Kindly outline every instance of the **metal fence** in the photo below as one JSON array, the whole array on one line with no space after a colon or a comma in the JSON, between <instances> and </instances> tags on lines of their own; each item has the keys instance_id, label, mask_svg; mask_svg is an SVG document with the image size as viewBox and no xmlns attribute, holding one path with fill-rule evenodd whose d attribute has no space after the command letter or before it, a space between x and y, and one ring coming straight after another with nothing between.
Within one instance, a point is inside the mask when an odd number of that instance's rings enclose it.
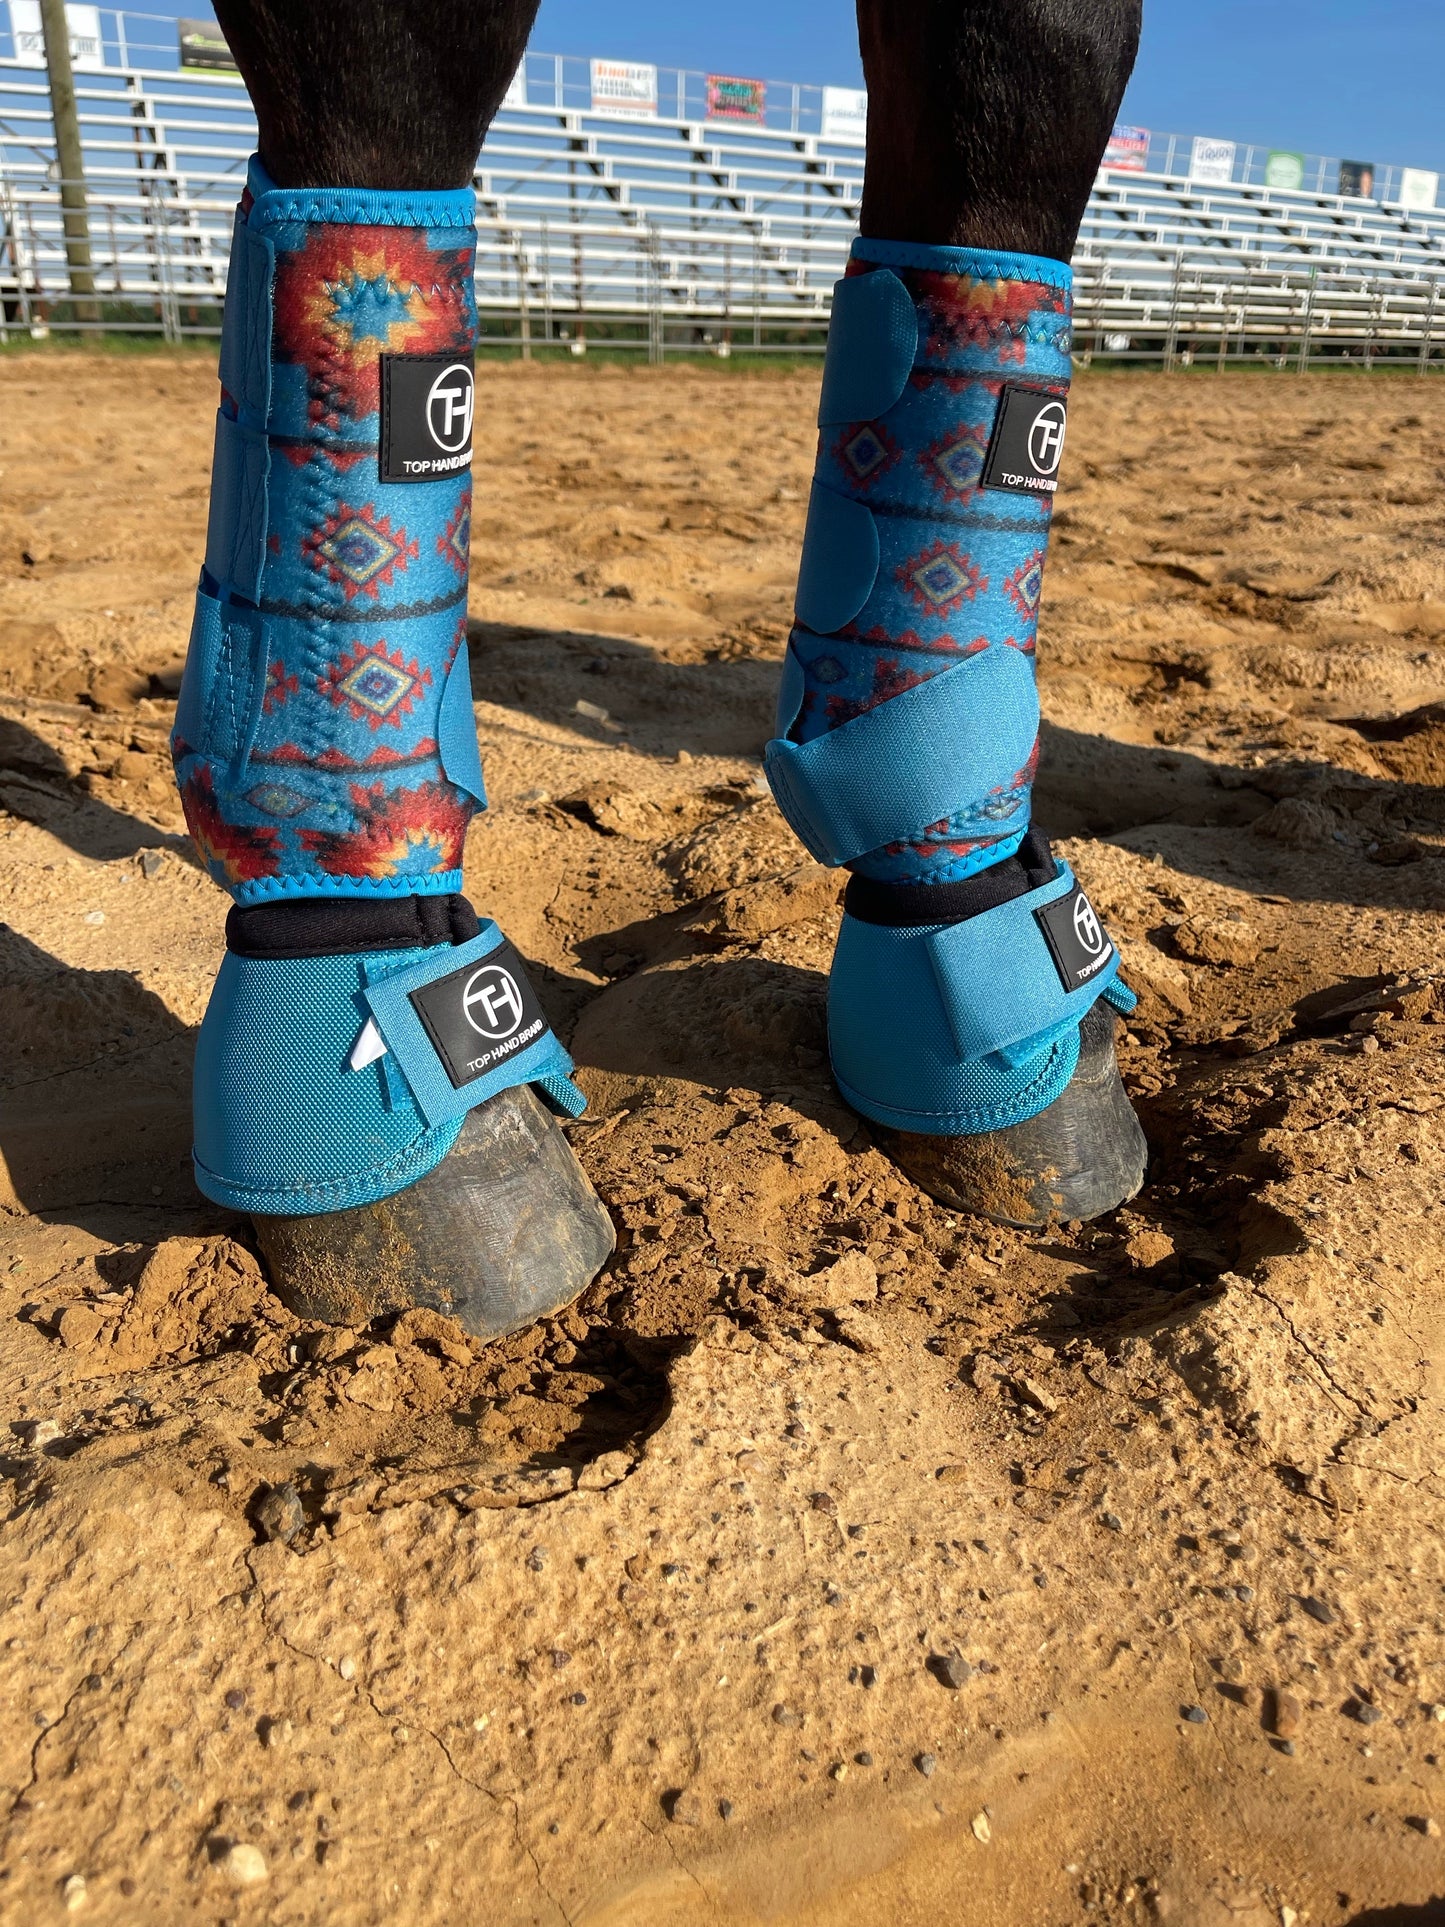
<instances>
[{"instance_id":1,"label":"metal fence","mask_svg":"<svg viewBox=\"0 0 1445 1927\"><path fill-rule=\"evenodd\" d=\"M616 351L657 360L683 353L813 354L825 340L831 294L855 229L862 177L862 144L786 128L709 123L685 115L623 121L581 106L529 102L501 111L478 160L478 297L484 343L526 353ZM1171 174L1104 171L1092 197L1076 254L1076 342L1081 359L1149 360L1170 367L1240 365L1435 368L1445 360L1445 213L1239 182L1206 186ZM99 310L88 320L70 299L67 254L44 68L0 58L0 338L68 329L160 334L173 342L218 332L232 212L255 129L248 98L234 77L110 66L76 74L88 183L90 244ZM568 66L534 54L528 58L529 97L539 62L566 94Z\"/></svg>"}]
</instances>

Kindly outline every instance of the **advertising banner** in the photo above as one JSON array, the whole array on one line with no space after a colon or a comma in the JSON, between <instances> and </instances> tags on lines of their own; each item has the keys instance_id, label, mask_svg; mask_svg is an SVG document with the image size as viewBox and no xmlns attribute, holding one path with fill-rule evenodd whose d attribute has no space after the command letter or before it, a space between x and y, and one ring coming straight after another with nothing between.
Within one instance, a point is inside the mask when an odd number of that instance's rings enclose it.
<instances>
[{"instance_id":1,"label":"advertising banner","mask_svg":"<svg viewBox=\"0 0 1445 1927\"><path fill-rule=\"evenodd\" d=\"M762 123L765 116L766 85L764 81L708 73L706 80L706 118Z\"/></svg>"},{"instance_id":2,"label":"advertising banner","mask_svg":"<svg viewBox=\"0 0 1445 1927\"><path fill-rule=\"evenodd\" d=\"M862 140L866 137L867 95L865 90L825 86L822 91L822 110L821 133L824 138L837 138Z\"/></svg>"},{"instance_id":3,"label":"advertising banner","mask_svg":"<svg viewBox=\"0 0 1445 1927\"><path fill-rule=\"evenodd\" d=\"M1195 137L1192 144L1190 177L1193 181L1209 184L1229 184L1232 180L1237 145L1232 141L1214 139L1207 137Z\"/></svg>"},{"instance_id":4,"label":"advertising banner","mask_svg":"<svg viewBox=\"0 0 1445 1927\"><path fill-rule=\"evenodd\" d=\"M1116 126L1105 150L1102 166L1113 169L1143 172L1147 168L1150 132L1147 128L1131 126Z\"/></svg>"},{"instance_id":5,"label":"advertising banner","mask_svg":"<svg viewBox=\"0 0 1445 1927\"><path fill-rule=\"evenodd\" d=\"M1375 164L1342 159L1339 164L1338 192L1341 196L1356 198L1372 198L1374 193Z\"/></svg>"},{"instance_id":6,"label":"advertising banner","mask_svg":"<svg viewBox=\"0 0 1445 1927\"><path fill-rule=\"evenodd\" d=\"M79 71L97 71L105 68L104 50L98 6L70 4L65 10L69 31L72 66ZM44 63L45 54L39 0L10 0L10 17L16 57Z\"/></svg>"},{"instance_id":7,"label":"advertising banner","mask_svg":"<svg viewBox=\"0 0 1445 1927\"><path fill-rule=\"evenodd\" d=\"M196 68L237 72L236 63L217 23L213 20L181 18L178 23L180 65L184 68Z\"/></svg>"},{"instance_id":8,"label":"advertising banner","mask_svg":"<svg viewBox=\"0 0 1445 1927\"><path fill-rule=\"evenodd\" d=\"M655 118L658 112L657 69L655 65L594 59L590 62L592 102L593 110L621 116Z\"/></svg>"},{"instance_id":9,"label":"advertising banner","mask_svg":"<svg viewBox=\"0 0 1445 1927\"><path fill-rule=\"evenodd\" d=\"M1436 208L1440 175L1434 171L1407 167L1402 170L1399 193L1399 205L1408 209L1426 210Z\"/></svg>"},{"instance_id":10,"label":"advertising banner","mask_svg":"<svg viewBox=\"0 0 1445 1927\"><path fill-rule=\"evenodd\" d=\"M1303 154L1285 150L1273 150L1268 155L1265 167L1265 183L1268 187L1293 191L1303 188L1305 163Z\"/></svg>"},{"instance_id":11,"label":"advertising banner","mask_svg":"<svg viewBox=\"0 0 1445 1927\"><path fill-rule=\"evenodd\" d=\"M527 102L526 65L525 56L515 72L500 105L504 108L526 107Z\"/></svg>"}]
</instances>

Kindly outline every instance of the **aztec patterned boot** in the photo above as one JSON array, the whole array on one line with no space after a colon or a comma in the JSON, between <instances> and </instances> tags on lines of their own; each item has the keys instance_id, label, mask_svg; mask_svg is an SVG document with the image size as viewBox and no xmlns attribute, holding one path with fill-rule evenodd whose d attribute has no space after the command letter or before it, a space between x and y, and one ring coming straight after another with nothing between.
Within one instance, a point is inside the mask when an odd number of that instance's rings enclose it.
<instances>
[{"instance_id":1,"label":"aztec patterned boot","mask_svg":"<svg viewBox=\"0 0 1445 1927\"><path fill-rule=\"evenodd\" d=\"M1118 979L1118 954L1069 869L1028 822L1040 726L1033 657L1051 509L1063 447L1070 368L1070 270L1062 263L1012 254L859 239L835 297L819 410L820 442L775 736L765 755L778 806L816 859L852 870L829 988L829 1045L838 1088L917 1182L947 1205L1020 1225L1095 1216L1125 1201L1143 1182L1146 1148L1114 1063L1113 1015L1136 1001Z\"/></svg>"},{"instance_id":2,"label":"aztec patterned boot","mask_svg":"<svg viewBox=\"0 0 1445 1927\"><path fill-rule=\"evenodd\" d=\"M485 801L465 645L475 337L473 193L277 189L254 160L236 222L223 329L219 412L206 554L172 747L187 822L206 867L232 898L225 957L198 1041L194 1078L196 1179L207 1197L251 1215L277 1291L303 1315L349 1324L418 1304L452 1314L475 1336L493 1337L562 1307L585 1287L612 1251L613 1231L555 1119L585 1108L515 950L461 895L465 829Z\"/></svg>"}]
</instances>

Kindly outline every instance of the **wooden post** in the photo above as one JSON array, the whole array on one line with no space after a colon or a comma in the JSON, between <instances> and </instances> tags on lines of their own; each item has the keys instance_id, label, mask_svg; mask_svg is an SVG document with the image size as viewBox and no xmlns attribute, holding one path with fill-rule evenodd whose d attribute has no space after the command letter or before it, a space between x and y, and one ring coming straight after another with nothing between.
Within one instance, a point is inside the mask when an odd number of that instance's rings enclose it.
<instances>
[{"instance_id":1,"label":"wooden post","mask_svg":"<svg viewBox=\"0 0 1445 1927\"><path fill-rule=\"evenodd\" d=\"M100 312L95 296L79 121L64 0L39 0L49 81L69 282L79 323L99 324Z\"/></svg>"}]
</instances>

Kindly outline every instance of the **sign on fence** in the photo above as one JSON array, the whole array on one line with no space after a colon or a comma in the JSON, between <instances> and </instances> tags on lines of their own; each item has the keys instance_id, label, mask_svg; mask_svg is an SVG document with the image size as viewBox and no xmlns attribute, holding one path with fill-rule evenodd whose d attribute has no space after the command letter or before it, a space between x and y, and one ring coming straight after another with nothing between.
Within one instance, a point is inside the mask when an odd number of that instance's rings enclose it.
<instances>
[{"instance_id":1,"label":"sign on fence","mask_svg":"<svg viewBox=\"0 0 1445 1927\"><path fill-rule=\"evenodd\" d=\"M655 118L658 112L657 69L655 65L593 59L590 64L592 104L593 110L622 116Z\"/></svg>"},{"instance_id":2,"label":"sign on fence","mask_svg":"<svg viewBox=\"0 0 1445 1927\"><path fill-rule=\"evenodd\" d=\"M65 9L73 68L84 71L104 70L105 64L99 6L72 4ZM44 40L39 0L10 0L10 17L16 58L31 58L43 63L45 57Z\"/></svg>"},{"instance_id":3,"label":"sign on fence","mask_svg":"<svg viewBox=\"0 0 1445 1927\"><path fill-rule=\"evenodd\" d=\"M706 77L706 111L707 118L761 123L765 116L766 83L762 81L708 73Z\"/></svg>"},{"instance_id":4,"label":"sign on fence","mask_svg":"<svg viewBox=\"0 0 1445 1927\"><path fill-rule=\"evenodd\" d=\"M1439 186L1439 174L1434 171L1407 167L1402 169L1399 194L1399 206L1409 209L1432 209L1436 206Z\"/></svg>"},{"instance_id":5,"label":"sign on fence","mask_svg":"<svg viewBox=\"0 0 1445 1927\"><path fill-rule=\"evenodd\" d=\"M867 111L867 95L865 90L826 86L822 89L821 137L864 140L866 133Z\"/></svg>"},{"instance_id":6,"label":"sign on fence","mask_svg":"<svg viewBox=\"0 0 1445 1927\"><path fill-rule=\"evenodd\" d=\"M1102 166L1120 170L1144 172L1147 167L1150 133L1146 128L1131 126L1116 126L1106 146Z\"/></svg>"},{"instance_id":7,"label":"sign on fence","mask_svg":"<svg viewBox=\"0 0 1445 1927\"><path fill-rule=\"evenodd\" d=\"M1305 162L1303 154L1286 150L1272 150L1267 157L1264 177L1266 187L1293 191L1303 189Z\"/></svg>"},{"instance_id":8,"label":"sign on fence","mask_svg":"<svg viewBox=\"0 0 1445 1927\"><path fill-rule=\"evenodd\" d=\"M180 65L184 68L196 68L237 72L236 62L216 21L212 20L181 18L178 23Z\"/></svg>"},{"instance_id":9,"label":"sign on fence","mask_svg":"<svg viewBox=\"0 0 1445 1927\"><path fill-rule=\"evenodd\" d=\"M1192 144L1190 178L1194 181L1209 184L1227 185L1232 182L1236 150L1236 144L1232 141L1215 139L1208 137L1195 137Z\"/></svg>"},{"instance_id":10,"label":"sign on fence","mask_svg":"<svg viewBox=\"0 0 1445 1927\"><path fill-rule=\"evenodd\" d=\"M512 78L500 104L501 108L512 108L525 107L527 103L526 64L524 56Z\"/></svg>"},{"instance_id":11,"label":"sign on fence","mask_svg":"<svg viewBox=\"0 0 1445 1927\"><path fill-rule=\"evenodd\" d=\"M1356 198L1372 198L1374 193L1375 164L1342 159L1339 164L1338 191L1341 196Z\"/></svg>"}]
</instances>

